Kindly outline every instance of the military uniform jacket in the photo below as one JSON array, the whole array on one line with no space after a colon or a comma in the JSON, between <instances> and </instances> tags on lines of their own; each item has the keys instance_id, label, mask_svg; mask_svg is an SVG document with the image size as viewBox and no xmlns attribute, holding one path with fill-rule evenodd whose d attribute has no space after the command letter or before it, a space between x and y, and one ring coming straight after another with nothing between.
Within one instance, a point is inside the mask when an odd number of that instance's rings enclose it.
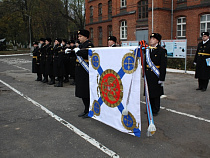
<instances>
[{"instance_id":1,"label":"military uniform jacket","mask_svg":"<svg viewBox=\"0 0 210 158\"><path fill-rule=\"evenodd\" d=\"M42 44L40 48L40 72L43 74L45 74L45 69L46 57L46 53L45 44Z\"/></svg>"},{"instance_id":2,"label":"military uniform jacket","mask_svg":"<svg viewBox=\"0 0 210 158\"><path fill-rule=\"evenodd\" d=\"M210 58L210 40L208 41L204 44L202 43L204 42L200 42L198 45L196 53L194 60L195 64L196 62L196 67L195 78L204 79L210 79L210 66L207 66L206 59L209 58Z\"/></svg>"},{"instance_id":3,"label":"military uniform jacket","mask_svg":"<svg viewBox=\"0 0 210 158\"><path fill-rule=\"evenodd\" d=\"M71 77L75 78L75 70L76 58L75 51L73 49L77 46L75 46L71 47L70 45L69 49L73 50L72 51L73 52L69 53L70 63L70 71L69 72Z\"/></svg>"},{"instance_id":4,"label":"military uniform jacket","mask_svg":"<svg viewBox=\"0 0 210 158\"><path fill-rule=\"evenodd\" d=\"M145 72L148 85L149 93L150 98L154 98L163 95L163 88L160 83L159 85L158 82L159 81L165 81L166 72L167 60L167 53L166 49L164 49L159 45L158 44L157 49L150 49L150 57L152 61L156 66L159 69L160 73L159 78L157 76L152 70L152 69L148 67L146 60L146 57L144 62L145 64Z\"/></svg>"},{"instance_id":5,"label":"military uniform jacket","mask_svg":"<svg viewBox=\"0 0 210 158\"><path fill-rule=\"evenodd\" d=\"M64 58L63 60L65 52L63 50L61 46L57 45L54 47L53 65L54 75L54 76L59 77L65 76L64 75L64 71L65 73L64 66Z\"/></svg>"},{"instance_id":6,"label":"military uniform jacket","mask_svg":"<svg viewBox=\"0 0 210 158\"><path fill-rule=\"evenodd\" d=\"M49 44L45 46L46 52L46 68L45 66L46 74L49 75L53 75L53 49L52 45Z\"/></svg>"},{"instance_id":7,"label":"military uniform jacket","mask_svg":"<svg viewBox=\"0 0 210 158\"><path fill-rule=\"evenodd\" d=\"M88 98L90 97L89 90L89 75L85 69L83 67L78 61L76 61L75 72L75 83L76 81L75 93L76 97L83 98ZM80 50L76 53L77 56L81 56L88 64L88 50L83 48L89 48L94 47L94 46L91 41L87 40L79 46Z\"/></svg>"},{"instance_id":8,"label":"military uniform jacket","mask_svg":"<svg viewBox=\"0 0 210 158\"><path fill-rule=\"evenodd\" d=\"M65 75L69 75L70 69L70 61L69 54L64 54L64 63L65 71ZM67 46L63 46L62 50L63 48L63 52L64 51L69 48Z\"/></svg>"},{"instance_id":9,"label":"military uniform jacket","mask_svg":"<svg viewBox=\"0 0 210 158\"><path fill-rule=\"evenodd\" d=\"M32 67L32 73L39 73L40 72L39 68L40 64L40 54L39 47L35 47L33 51Z\"/></svg>"}]
</instances>

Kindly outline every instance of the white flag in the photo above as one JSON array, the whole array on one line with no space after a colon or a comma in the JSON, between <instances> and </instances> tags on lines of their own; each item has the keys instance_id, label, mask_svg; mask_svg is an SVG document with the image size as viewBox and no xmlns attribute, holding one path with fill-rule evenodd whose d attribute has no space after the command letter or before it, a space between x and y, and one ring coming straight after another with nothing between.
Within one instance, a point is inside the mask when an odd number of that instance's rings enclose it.
<instances>
[{"instance_id":1,"label":"white flag","mask_svg":"<svg viewBox=\"0 0 210 158\"><path fill-rule=\"evenodd\" d=\"M135 46L131 47L115 47L93 48L89 49L89 69L90 91L90 109L89 116L110 126L115 128L120 131L126 133L140 137L141 131L140 103L140 91L141 65L139 48ZM122 110L127 111L128 109L128 115L122 114Z\"/></svg>"}]
</instances>

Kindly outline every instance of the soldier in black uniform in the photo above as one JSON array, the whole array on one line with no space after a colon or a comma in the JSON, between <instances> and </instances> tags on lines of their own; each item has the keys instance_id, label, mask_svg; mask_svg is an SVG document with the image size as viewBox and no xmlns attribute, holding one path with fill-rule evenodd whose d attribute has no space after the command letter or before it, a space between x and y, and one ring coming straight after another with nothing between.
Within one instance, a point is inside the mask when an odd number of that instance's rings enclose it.
<instances>
[{"instance_id":1,"label":"soldier in black uniform","mask_svg":"<svg viewBox=\"0 0 210 158\"><path fill-rule=\"evenodd\" d=\"M33 53L32 68L32 73L37 73L37 77L36 81L41 81L42 79L42 75L40 71L40 50L38 44L38 42L34 42L33 44L34 48Z\"/></svg>"},{"instance_id":2,"label":"soldier in black uniform","mask_svg":"<svg viewBox=\"0 0 210 158\"><path fill-rule=\"evenodd\" d=\"M51 44L52 41L51 38L46 38L45 42L46 46L45 44L46 59L46 61L45 65L46 63L45 70L45 77L47 81L46 80L46 84L48 80L48 76L50 77L51 81L48 83L51 85L55 83L55 78L53 74L53 46ZM45 83L44 81L43 83Z\"/></svg>"},{"instance_id":3,"label":"soldier in black uniform","mask_svg":"<svg viewBox=\"0 0 210 158\"><path fill-rule=\"evenodd\" d=\"M45 68L46 56L45 43L45 39L44 38L40 38L40 50L39 48L40 54L40 71L42 74L44 78L42 81L43 82L48 82L47 78L45 78L46 74L45 76Z\"/></svg>"},{"instance_id":4,"label":"soldier in black uniform","mask_svg":"<svg viewBox=\"0 0 210 158\"><path fill-rule=\"evenodd\" d=\"M66 83L69 82L69 71L70 63L69 54L65 54L64 52L64 56L63 59L65 72L64 77L64 81L62 82ZM67 40L65 39L63 39L62 42L62 49L65 53L65 50L69 47L65 44L67 44Z\"/></svg>"},{"instance_id":5,"label":"soldier in black uniform","mask_svg":"<svg viewBox=\"0 0 210 158\"><path fill-rule=\"evenodd\" d=\"M210 66L207 66L206 58L210 58L210 45L209 36L209 32L203 32L201 33L202 39L203 41L199 43L197 49L196 54L194 60L195 65L196 63L196 67L195 78L198 78L198 88L195 90L200 90L204 92L207 89L210 77Z\"/></svg>"},{"instance_id":6,"label":"soldier in black uniform","mask_svg":"<svg viewBox=\"0 0 210 158\"><path fill-rule=\"evenodd\" d=\"M167 51L160 46L159 44L161 40L161 35L158 33L152 33L150 37L150 46L154 48L155 49L150 49L149 55L151 60L155 66L159 71L159 77L157 76L149 65L146 58L145 59L144 64L145 62L145 73L148 85L149 95L152 111L154 116L158 115L158 113L160 109L160 96L163 95L163 83L165 80L166 73L167 55Z\"/></svg>"},{"instance_id":7,"label":"soldier in black uniform","mask_svg":"<svg viewBox=\"0 0 210 158\"><path fill-rule=\"evenodd\" d=\"M75 44L76 48L79 48L80 43L79 39L78 42L77 40Z\"/></svg>"},{"instance_id":8,"label":"soldier in black uniform","mask_svg":"<svg viewBox=\"0 0 210 158\"><path fill-rule=\"evenodd\" d=\"M70 64L70 72L69 70L70 75L70 79L73 79L73 82L69 84L71 85L75 85L75 71L76 57L74 50L73 52L74 49L75 47L76 49L75 42L74 40L70 40L70 44L69 49L71 49L72 52L70 54L69 52Z\"/></svg>"},{"instance_id":9,"label":"soldier in black uniform","mask_svg":"<svg viewBox=\"0 0 210 158\"><path fill-rule=\"evenodd\" d=\"M54 75L55 76L58 78L58 83L53 86L58 87L63 87L63 79L65 71L64 68L64 61L65 47L64 47L60 45L62 41L61 39L57 38L55 41L56 47L54 49Z\"/></svg>"},{"instance_id":10,"label":"soldier in black uniform","mask_svg":"<svg viewBox=\"0 0 210 158\"><path fill-rule=\"evenodd\" d=\"M109 36L108 39L108 47L116 47L117 45L116 44L117 38L114 36Z\"/></svg>"},{"instance_id":11,"label":"soldier in black uniform","mask_svg":"<svg viewBox=\"0 0 210 158\"><path fill-rule=\"evenodd\" d=\"M79 113L78 117L88 118L89 107L90 101L89 84L89 75L88 73L79 62L77 58L76 62L75 73L75 79L76 83L75 92L76 97L82 98L82 100L85 106L85 110L80 115ZM78 33L78 38L81 44L79 46L80 50L75 54L79 57L82 57L87 64L88 64L88 50L85 48L89 48L94 47L94 46L90 40L88 40L89 36L89 31L87 30L79 30Z\"/></svg>"}]
</instances>

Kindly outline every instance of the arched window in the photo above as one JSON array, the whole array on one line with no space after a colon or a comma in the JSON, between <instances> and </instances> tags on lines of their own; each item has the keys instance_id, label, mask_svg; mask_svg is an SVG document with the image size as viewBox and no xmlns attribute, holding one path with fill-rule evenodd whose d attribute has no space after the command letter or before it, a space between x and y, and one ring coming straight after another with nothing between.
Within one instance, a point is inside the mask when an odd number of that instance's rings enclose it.
<instances>
[{"instance_id":1,"label":"arched window","mask_svg":"<svg viewBox=\"0 0 210 158\"><path fill-rule=\"evenodd\" d=\"M141 19L148 18L148 0L142 0L138 2L138 19Z\"/></svg>"},{"instance_id":2,"label":"arched window","mask_svg":"<svg viewBox=\"0 0 210 158\"><path fill-rule=\"evenodd\" d=\"M186 17L179 17L177 20L177 37L186 37Z\"/></svg>"},{"instance_id":3,"label":"arched window","mask_svg":"<svg viewBox=\"0 0 210 158\"><path fill-rule=\"evenodd\" d=\"M210 32L210 14L205 14L201 16L200 21L200 34L203 32Z\"/></svg>"},{"instance_id":4,"label":"arched window","mask_svg":"<svg viewBox=\"0 0 210 158\"><path fill-rule=\"evenodd\" d=\"M91 28L89 29L90 33L90 39L92 42L93 44L93 28Z\"/></svg>"},{"instance_id":5,"label":"arched window","mask_svg":"<svg viewBox=\"0 0 210 158\"><path fill-rule=\"evenodd\" d=\"M121 0L121 7L126 7L126 0Z\"/></svg>"},{"instance_id":6,"label":"arched window","mask_svg":"<svg viewBox=\"0 0 210 158\"><path fill-rule=\"evenodd\" d=\"M101 21L102 19L102 3L99 3L98 6L98 20Z\"/></svg>"},{"instance_id":7,"label":"arched window","mask_svg":"<svg viewBox=\"0 0 210 158\"><path fill-rule=\"evenodd\" d=\"M108 19L111 19L112 13L112 0L109 0L108 3Z\"/></svg>"},{"instance_id":8,"label":"arched window","mask_svg":"<svg viewBox=\"0 0 210 158\"><path fill-rule=\"evenodd\" d=\"M120 39L127 39L127 21L121 21L120 30Z\"/></svg>"},{"instance_id":9,"label":"arched window","mask_svg":"<svg viewBox=\"0 0 210 158\"><path fill-rule=\"evenodd\" d=\"M98 46L102 46L102 40L103 36L102 31L102 27L98 27Z\"/></svg>"},{"instance_id":10,"label":"arched window","mask_svg":"<svg viewBox=\"0 0 210 158\"><path fill-rule=\"evenodd\" d=\"M108 25L107 29L108 31L107 30L108 36L112 36L113 35L112 32L112 25Z\"/></svg>"},{"instance_id":11,"label":"arched window","mask_svg":"<svg viewBox=\"0 0 210 158\"><path fill-rule=\"evenodd\" d=\"M93 21L93 6L90 6L90 23L94 22Z\"/></svg>"}]
</instances>

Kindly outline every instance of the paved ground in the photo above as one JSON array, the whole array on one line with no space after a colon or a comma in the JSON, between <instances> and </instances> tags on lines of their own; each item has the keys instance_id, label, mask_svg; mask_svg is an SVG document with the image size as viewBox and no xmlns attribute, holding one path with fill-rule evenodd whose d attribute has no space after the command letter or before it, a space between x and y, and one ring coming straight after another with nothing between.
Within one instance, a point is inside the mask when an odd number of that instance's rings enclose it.
<instances>
[{"instance_id":1,"label":"paved ground","mask_svg":"<svg viewBox=\"0 0 210 158\"><path fill-rule=\"evenodd\" d=\"M76 117L83 109L82 101L74 96L74 86L70 86L67 82L62 88L58 88L34 81L37 75L31 73L31 57L27 55L20 56L0 57L0 154L0 158L59 158L80 157L84 158L109 157L112 155L114 157L133 158L137 157L150 158L156 157L161 158L191 158L210 157L210 88L205 92L196 91L197 85L197 80L195 80L193 75L176 73L167 73L165 85L165 92L166 98L161 99L162 108L160 114L154 118L155 124L157 128L157 132L151 137L146 136L147 123L146 116L143 112L145 108L144 98L141 94L142 124L142 131L140 139L120 132L104 124L92 119L83 119Z\"/></svg>"}]
</instances>

